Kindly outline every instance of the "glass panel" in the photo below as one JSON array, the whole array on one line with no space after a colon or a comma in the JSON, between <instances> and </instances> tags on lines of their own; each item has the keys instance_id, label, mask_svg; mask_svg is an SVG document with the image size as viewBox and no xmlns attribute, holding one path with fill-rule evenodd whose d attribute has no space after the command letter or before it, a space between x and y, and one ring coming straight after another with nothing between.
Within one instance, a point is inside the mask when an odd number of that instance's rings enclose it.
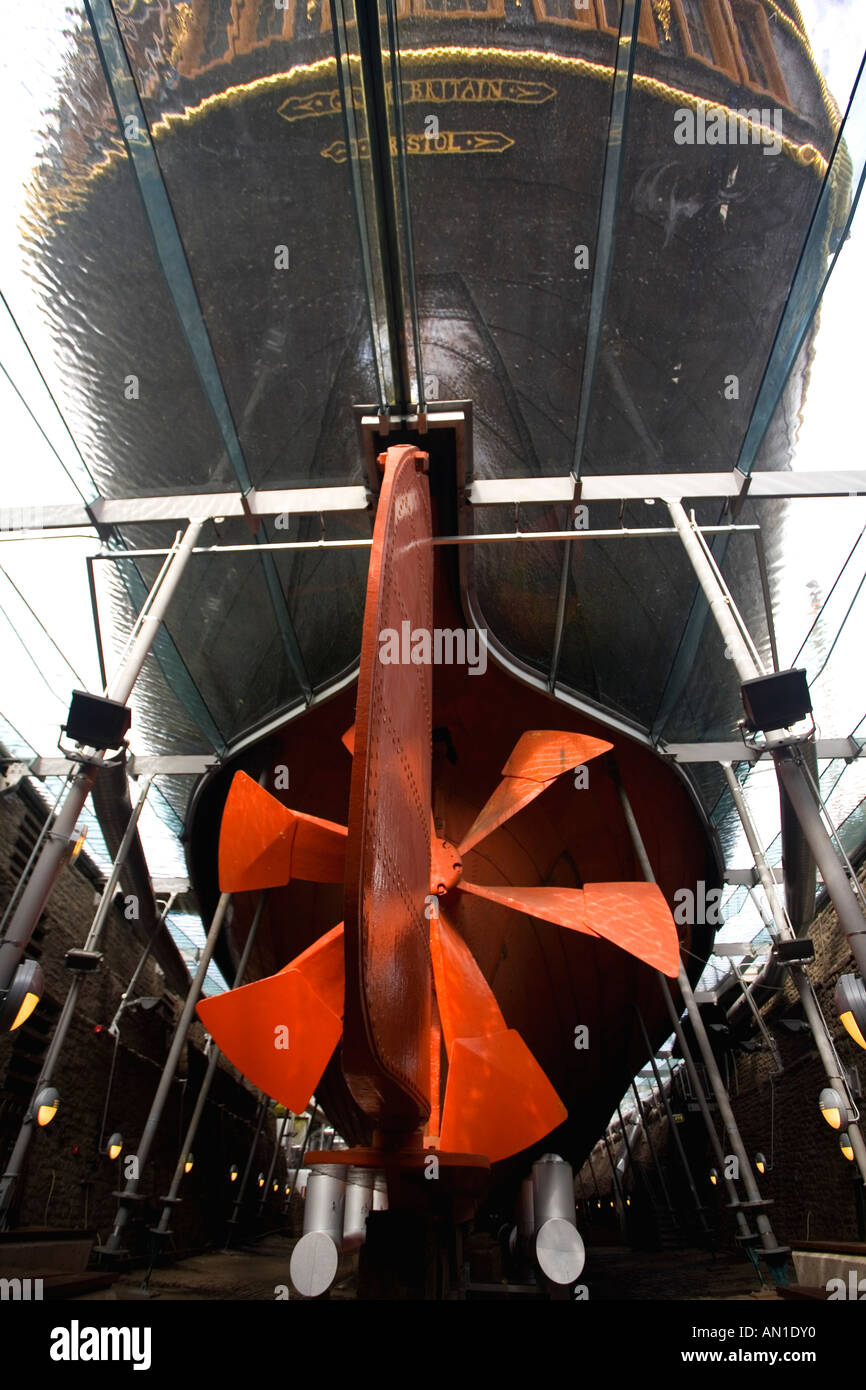
<instances>
[{"instance_id":1,"label":"glass panel","mask_svg":"<svg viewBox=\"0 0 866 1390\"><path fill-rule=\"evenodd\" d=\"M351 214L349 171L328 4L291 2L277 8L271 0L237 6L224 0L216 5L130 7L122 26L127 53L193 278L249 474L257 487L292 486L315 475L356 481L360 476L356 445L345 451L340 423L353 405L376 397L368 314L361 281L357 230Z\"/></svg>"},{"instance_id":2,"label":"glass panel","mask_svg":"<svg viewBox=\"0 0 866 1390\"><path fill-rule=\"evenodd\" d=\"M439 399L469 397L476 403L475 466L478 477L567 472L571 466L611 90L615 38L600 32L593 9L570 10L567 21L559 6L537 3L490 5L469 18L418 7L397 9L411 207L425 375L435 379Z\"/></svg>"},{"instance_id":3,"label":"glass panel","mask_svg":"<svg viewBox=\"0 0 866 1390\"><path fill-rule=\"evenodd\" d=\"M22 141L20 184L10 188L10 211L20 223L20 241L9 256L10 303L97 483L105 495L168 491L181 480L189 491L226 485L231 475L161 271L83 9L48 3L33 10L33 28L23 27L15 53L14 95L32 115L33 128ZM36 283L38 296L24 303L24 274ZM53 66L43 68L46 32Z\"/></svg>"}]
</instances>

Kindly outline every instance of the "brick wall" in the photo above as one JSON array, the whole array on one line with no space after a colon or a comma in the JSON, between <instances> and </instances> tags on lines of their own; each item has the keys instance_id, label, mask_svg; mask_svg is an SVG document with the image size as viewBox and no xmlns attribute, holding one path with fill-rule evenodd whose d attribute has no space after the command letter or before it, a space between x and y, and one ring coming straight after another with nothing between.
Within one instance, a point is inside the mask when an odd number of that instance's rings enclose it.
<instances>
[{"instance_id":1,"label":"brick wall","mask_svg":"<svg viewBox=\"0 0 866 1390\"><path fill-rule=\"evenodd\" d=\"M761 1043L760 1050L750 1053L738 1051L730 1055L729 1094L747 1154L762 1152L772 1167L755 1177L762 1196L774 1202L767 1211L777 1237L788 1246L805 1239L843 1241L864 1240L863 1226L858 1224L858 1202L863 1203L858 1169L841 1154L838 1135L821 1116L817 1096L828 1083L810 1031L793 1034L780 1025L780 1019L803 1018L797 992L787 972L782 987L760 1011L777 1044L783 1069L779 1074L773 1056L756 1030L751 1036ZM833 992L838 975L854 971L853 959L832 905L826 905L809 930L815 946L815 960L805 967L843 1065L857 1067L862 1085L866 1085L866 1053L852 1041L834 1013ZM721 1240L732 1243L736 1229L723 1184L713 1187L708 1181L709 1168L717 1167L701 1116L677 1090L670 1105L683 1121L675 1125L700 1193ZM692 1227L694 1206L663 1107L656 1101L649 1114L650 1131L665 1180L684 1223ZM636 1163L646 1176L637 1173L626 1185L639 1216L644 1215L650 1187L658 1200L662 1189L645 1134L633 1149ZM598 1143L591 1157L606 1219L610 1221L611 1171L604 1145ZM591 1203L598 1198L586 1163L578 1179L578 1194L587 1198L586 1214L594 1220ZM725 1153L730 1152L715 1105L710 1105ZM620 1157L619 1124L614 1120L614 1159ZM700 1067L709 1099L712 1091ZM866 882L866 870L860 869L861 882ZM647 1222L635 1221L642 1233ZM866 1114L866 1103L861 1100L858 1107Z\"/></svg>"},{"instance_id":2,"label":"brick wall","mask_svg":"<svg viewBox=\"0 0 866 1390\"><path fill-rule=\"evenodd\" d=\"M113 1226L117 1203L111 1192L122 1184L122 1160L112 1163L99 1145L117 1130L123 1135L125 1154L135 1153L183 1002L166 988L161 969L151 961L145 966L134 995L160 998L155 1009L132 1008L122 1016L118 1047L107 1030L142 951L120 909L113 907L99 946L105 956L99 972L82 980L76 1012L52 1080L62 1100L53 1122L34 1133L15 1202L18 1225L94 1229L103 1241ZM45 976L45 993L33 1016L12 1035L0 1036L0 1157L5 1165L39 1076L41 1062L72 978L63 963L66 950L84 943L101 890L102 875L84 853L61 876L26 954L38 958ZM184 1248L222 1242L237 1189L227 1178L232 1162L243 1172L255 1129L258 1095L222 1057L194 1146L195 1164L181 1187L182 1203L175 1209L171 1225L177 1245ZM146 1227L158 1217L205 1069L203 1028L197 1021L192 1025L140 1190L146 1199L137 1205L124 1244L144 1252L149 1244ZM0 796L0 911L8 903L34 836L46 815L44 804L25 782ZM277 1122L268 1115L258 1142L245 1212L258 1203L257 1174L269 1168ZM269 1197L267 1209L271 1220L282 1207L282 1195ZM285 1174L281 1158L275 1176L283 1186Z\"/></svg>"}]
</instances>

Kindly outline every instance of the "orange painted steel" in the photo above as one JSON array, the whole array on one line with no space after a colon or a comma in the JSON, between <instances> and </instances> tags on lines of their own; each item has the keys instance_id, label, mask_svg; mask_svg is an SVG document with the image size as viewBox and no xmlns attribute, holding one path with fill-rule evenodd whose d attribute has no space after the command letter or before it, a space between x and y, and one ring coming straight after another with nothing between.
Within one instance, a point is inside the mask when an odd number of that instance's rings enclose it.
<instances>
[{"instance_id":1,"label":"orange painted steel","mask_svg":"<svg viewBox=\"0 0 866 1390\"><path fill-rule=\"evenodd\" d=\"M258 1088L296 1113L303 1112L341 1036L343 1003L343 924L339 924L278 974L200 1002L196 1012L222 1052Z\"/></svg>"},{"instance_id":2,"label":"orange painted steel","mask_svg":"<svg viewBox=\"0 0 866 1390\"><path fill-rule=\"evenodd\" d=\"M609 751L613 745L603 740L567 732L534 730L521 735L502 771L504 777L459 844L459 853L464 854L536 797L560 775Z\"/></svg>"},{"instance_id":3,"label":"orange painted steel","mask_svg":"<svg viewBox=\"0 0 866 1390\"><path fill-rule=\"evenodd\" d=\"M449 1151L481 1152L493 1163L513 1155L541 1139L567 1119L567 1111L540 1066L516 1030L507 1030L483 1037L455 1039L449 1054L449 1068L440 1139L442 1149Z\"/></svg>"},{"instance_id":4,"label":"orange painted steel","mask_svg":"<svg viewBox=\"0 0 866 1390\"><path fill-rule=\"evenodd\" d=\"M463 879L463 856L568 772L612 748L604 739L561 730L531 730L520 735L502 769L502 780L457 847L436 829L431 807L432 687L430 664L384 662L386 632L431 631L433 620L430 502L423 455L410 446L395 446L379 459L384 468L367 588L355 724L341 738L353 758L348 828L288 809L243 773L236 774L224 809L219 848L220 885L226 892L284 885L294 878L345 883L345 927L334 928L275 976L200 1004L199 1013L227 1056L262 1089L296 1111L304 1110L343 1032L342 1071L355 1101L376 1126L378 1149L397 1155L396 1166L414 1172L424 1129L441 1157L452 1156L458 1169L468 1153L496 1163L531 1146L568 1119L566 1107L521 1035L509 1026L467 942L438 908L459 901L454 889L616 945L674 977L679 963L677 932L665 900L654 883L592 883L582 887L485 887ZM448 1067L443 1100L439 1053L443 1041ZM281 1028L288 1029L289 1048L274 1045Z\"/></svg>"},{"instance_id":5,"label":"orange painted steel","mask_svg":"<svg viewBox=\"0 0 866 1390\"><path fill-rule=\"evenodd\" d=\"M425 1124L430 1112L429 1038L431 1014L431 973L425 901L429 891L430 847L432 670L428 664L386 664L380 660L382 633L419 629L430 632L433 622L431 514L425 455L408 445L387 449L370 559L361 649L350 800L345 902L346 998L342 1068L354 1100L378 1128L409 1135Z\"/></svg>"},{"instance_id":6,"label":"orange painted steel","mask_svg":"<svg viewBox=\"0 0 866 1390\"><path fill-rule=\"evenodd\" d=\"M449 1056L454 1041L459 1038L479 1037L505 1030L507 1025L491 989L464 940L448 923L440 912L439 918L430 919L431 949L436 992L446 1052Z\"/></svg>"},{"instance_id":7,"label":"orange painted steel","mask_svg":"<svg viewBox=\"0 0 866 1390\"><path fill-rule=\"evenodd\" d=\"M474 884L462 879L458 885L460 889L529 915L570 929L605 938L673 979L677 977L679 965L679 943L675 924L665 899L655 884L635 882L590 884L583 889L548 887L491 887Z\"/></svg>"},{"instance_id":8,"label":"orange painted steel","mask_svg":"<svg viewBox=\"0 0 866 1390\"><path fill-rule=\"evenodd\" d=\"M218 869L221 892L239 892L283 886L295 878L323 882L342 882L345 870L346 827L290 810L243 772L237 772L233 780L225 805L220 829Z\"/></svg>"},{"instance_id":9,"label":"orange painted steel","mask_svg":"<svg viewBox=\"0 0 866 1390\"><path fill-rule=\"evenodd\" d=\"M449 1066L439 1139L443 1149L483 1153L492 1163L520 1151L565 1121L568 1112L518 1032L509 1030L491 989L465 942L441 914L431 920L431 944L436 992Z\"/></svg>"}]
</instances>

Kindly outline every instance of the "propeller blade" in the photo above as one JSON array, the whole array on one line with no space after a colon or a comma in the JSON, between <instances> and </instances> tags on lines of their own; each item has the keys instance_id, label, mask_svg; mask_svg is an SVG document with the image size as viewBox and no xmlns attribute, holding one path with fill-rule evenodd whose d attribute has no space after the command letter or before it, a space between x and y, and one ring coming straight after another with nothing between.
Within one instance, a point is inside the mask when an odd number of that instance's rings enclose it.
<instances>
[{"instance_id":1,"label":"propeller blade","mask_svg":"<svg viewBox=\"0 0 866 1390\"><path fill-rule=\"evenodd\" d=\"M223 812L219 843L219 884L222 892L237 892L284 886L294 877L318 882L341 882L343 878L347 831L345 827L289 809L243 772L238 772L233 779Z\"/></svg>"},{"instance_id":2,"label":"propeller blade","mask_svg":"<svg viewBox=\"0 0 866 1390\"><path fill-rule=\"evenodd\" d=\"M646 882L586 884L584 891L587 924L600 936L634 955L670 978L677 978L680 961L678 932L669 907L657 884Z\"/></svg>"},{"instance_id":3,"label":"propeller blade","mask_svg":"<svg viewBox=\"0 0 866 1390\"><path fill-rule=\"evenodd\" d=\"M343 930L342 922L276 975L200 1002L196 1011L220 1050L255 1086L296 1113L303 1113L341 1036L344 987Z\"/></svg>"},{"instance_id":4,"label":"propeller blade","mask_svg":"<svg viewBox=\"0 0 866 1390\"><path fill-rule=\"evenodd\" d=\"M440 1139L440 1145L443 1151L483 1154L493 1163L519 1152L542 1138L566 1120L567 1111L545 1074L516 1030L507 1030L484 1037L456 1039L451 1048Z\"/></svg>"},{"instance_id":5,"label":"propeller blade","mask_svg":"<svg viewBox=\"0 0 866 1390\"><path fill-rule=\"evenodd\" d=\"M528 731L520 737L502 771L503 779L481 811L458 847L459 853L464 854L542 792L560 775L610 750L613 745L597 738L560 731Z\"/></svg>"},{"instance_id":6,"label":"propeller blade","mask_svg":"<svg viewBox=\"0 0 866 1390\"><path fill-rule=\"evenodd\" d=\"M459 888L537 918L608 940L672 978L677 978L679 962L679 945L677 931L669 908L659 888L654 883L634 882L589 884L583 890L555 887L489 887L473 884L463 879L457 884Z\"/></svg>"},{"instance_id":7,"label":"propeller blade","mask_svg":"<svg viewBox=\"0 0 866 1390\"><path fill-rule=\"evenodd\" d=\"M440 1144L443 1150L484 1154L492 1163L522 1150L563 1122L568 1114L539 1065L518 1033L508 1029L492 990L463 938L440 913L439 919L431 918L431 947L436 997L449 1064L442 1118Z\"/></svg>"},{"instance_id":8,"label":"propeller blade","mask_svg":"<svg viewBox=\"0 0 866 1390\"><path fill-rule=\"evenodd\" d=\"M465 941L443 917L440 910L439 920L432 918L430 922L431 952L436 993L446 1051L449 1055L454 1039L482 1037L505 1030L507 1026L491 989Z\"/></svg>"}]
</instances>

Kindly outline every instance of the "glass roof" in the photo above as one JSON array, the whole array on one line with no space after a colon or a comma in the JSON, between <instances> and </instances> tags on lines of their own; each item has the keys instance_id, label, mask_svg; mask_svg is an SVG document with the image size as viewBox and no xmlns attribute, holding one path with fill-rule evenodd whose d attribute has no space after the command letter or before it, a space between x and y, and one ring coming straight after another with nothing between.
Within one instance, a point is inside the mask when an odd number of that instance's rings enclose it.
<instances>
[{"instance_id":1,"label":"glass roof","mask_svg":"<svg viewBox=\"0 0 866 1390\"><path fill-rule=\"evenodd\" d=\"M9 442L1 505L40 508L71 502L365 483L353 408L471 400L475 479L558 477L579 481L611 474L817 472L861 467L858 327L863 318L863 229L855 214L866 160L866 10L854 0L643 0L381 0L378 24L343 1L314 0L263 3L35 0L7 15L2 98L7 140L0 165L0 398ZM371 511L342 511L265 521L255 539L242 516L208 520L200 544L251 548L194 556L133 696L135 752L218 753L347 676L358 659ZM501 650L536 680L616 717L652 743L733 739L741 712L738 680L676 536L621 536L564 543L543 539L475 547L472 602ZM865 738L858 660L864 619L864 497L769 499L752 494L732 511L719 499L694 502L700 523L759 529L714 534L711 548L765 662L807 667L820 736ZM136 522L29 540L2 533L0 590L2 744L15 756L52 755L72 685L101 688L84 556L124 549L165 551L184 520L162 511ZM110 671L163 557L95 561L94 590L105 663ZM143 832L152 868L179 873L177 833L195 779L163 775ZM821 762L821 788L852 849L863 843L864 763ZM471 509L477 533L573 529L573 505L536 502ZM697 763L687 771L732 867L746 861L721 770ZM589 530L670 529L663 502L591 502ZM740 769L770 857L778 854L778 802L771 768ZM743 889L729 901L729 940L761 926ZM261 542L319 540L357 540L356 548L270 551Z\"/></svg>"}]
</instances>

